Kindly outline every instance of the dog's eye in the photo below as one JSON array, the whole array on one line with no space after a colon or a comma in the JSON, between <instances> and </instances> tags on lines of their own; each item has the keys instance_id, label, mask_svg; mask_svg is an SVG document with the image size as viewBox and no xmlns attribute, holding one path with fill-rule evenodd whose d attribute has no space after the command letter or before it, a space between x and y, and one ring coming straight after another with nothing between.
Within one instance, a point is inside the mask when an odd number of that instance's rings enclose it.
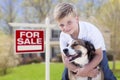
<instances>
[{"instance_id":1,"label":"dog's eye","mask_svg":"<svg viewBox=\"0 0 120 80\"><path fill-rule=\"evenodd\" d=\"M69 45L70 44L67 44L67 48Z\"/></svg>"},{"instance_id":2,"label":"dog's eye","mask_svg":"<svg viewBox=\"0 0 120 80\"><path fill-rule=\"evenodd\" d=\"M73 46L77 46L79 44L73 44Z\"/></svg>"},{"instance_id":3,"label":"dog's eye","mask_svg":"<svg viewBox=\"0 0 120 80\"><path fill-rule=\"evenodd\" d=\"M74 46L76 46L80 44L78 42L74 42Z\"/></svg>"},{"instance_id":4,"label":"dog's eye","mask_svg":"<svg viewBox=\"0 0 120 80\"><path fill-rule=\"evenodd\" d=\"M75 42L70 46L74 49L75 46L80 45L76 42Z\"/></svg>"}]
</instances>

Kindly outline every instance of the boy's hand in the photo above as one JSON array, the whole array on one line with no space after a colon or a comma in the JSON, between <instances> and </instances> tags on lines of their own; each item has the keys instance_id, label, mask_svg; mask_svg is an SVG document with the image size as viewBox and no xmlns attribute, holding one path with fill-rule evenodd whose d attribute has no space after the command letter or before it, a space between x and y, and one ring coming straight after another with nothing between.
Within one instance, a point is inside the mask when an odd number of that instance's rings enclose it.
<instances>
[{"instance_id":1,"label":"boy's hand","mask_svg":"<svg viewBox=\"0 0 120 80\"><path fill-rule=\"evenodd\" d=\"M96 77L99 72L98 69L94 69L89 72L88 73L87 69L83 68L78 68L74 71L78 73L75 75L77 77L79 76L84 77Z\"/></svg>"},{"instance_id":2,"label":"boy's hand","mask_svg":"<svg viewBox=\"0 0 120 80\"><path fill-rule=\"evenodd\" d=\"M74 75L77 77L79 76L84 77L88 76L88 72L84 69L86 68L78 68L74 71L78 74Z\"/></svg>"},{"instance_id":3,"label":"boy's hand","mask_svg":"<svg viewBox=\"0 0 120 80\"><path fill-rule=\"evenodd\" d=\"M90 77L95 77L99 74L99 70L96 68L92 70L88 73L89 78Z\"/></svg>"}]
</instances>

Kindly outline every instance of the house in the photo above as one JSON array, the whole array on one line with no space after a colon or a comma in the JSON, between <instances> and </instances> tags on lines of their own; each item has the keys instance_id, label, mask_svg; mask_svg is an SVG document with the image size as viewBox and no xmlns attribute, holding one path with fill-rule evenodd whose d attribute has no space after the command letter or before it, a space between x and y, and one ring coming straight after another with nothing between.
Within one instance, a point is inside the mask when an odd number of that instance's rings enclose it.
<instances>
[{"instance_id":1,"label":"house","mask_svg":"<svg viewBox=\"0 0 120 80\"><path fill-rule=\"evenodd\" d=\"M59 55L60 55L61 51L60 53L59 40L59 36L61 31L60 31L58 26L56 24L56 27L51 29L50 32L50 59L54 58ZM37 62L38 60L38 62L42 60L43 61L45 61L45 52L41 53L39 53L33 54L32 53L26 54L21 54L22 60L23 58L23 64L24 62L24 61L29 60L27 61L31 61L31 59L32 59ZM105 40L106 46L107 44L107 50L111 49L110 48L110 39L111 37L109 29L105 27L103 29L103 26L101 26L97 25L98 29L99 28L103 35ZM46 29L44 28L33 28L36 29ZM93 19L89 18L91 19L90 20L95 20ZM13 28L16 29L18 28ZM93 21L89 21L91 22Z\"/></svg>"}]
</instances>

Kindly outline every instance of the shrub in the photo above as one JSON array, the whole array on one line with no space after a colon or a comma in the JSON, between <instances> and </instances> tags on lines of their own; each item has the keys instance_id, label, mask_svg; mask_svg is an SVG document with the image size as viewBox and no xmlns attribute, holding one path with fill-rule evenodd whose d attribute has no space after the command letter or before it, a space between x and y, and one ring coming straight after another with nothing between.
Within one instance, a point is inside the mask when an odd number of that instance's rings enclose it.
<instances>
[{"instance_id":1,"label":"shrub","mask_svg":"<svg viewBox=\"0 0 120 80\"><path fill-rule=\"evenodd\" d=\"M13 38L9 36L4 34L1 32L0 31L0 36L3 38L0 38L0 74L3 75L7 74L7 69L11 67L17 66L19 64L20 58L18 55L14 54L13 47L13 41L15 40L11 39Z\"/></svg>"},{"instance_id":2,"label":"shrub","mask_svg":"<svg viewBox=\"0 0 120 80\"><path fill-rule=\"evenodd\" d=\"M51 59L51 62L62 62L62 58L61 54L57 54L56 56Z\"/></svg>"},{"instance_id":3,"label":"shrub","mask_svg":"<svg viewBox=\"0 0 120 80\"><path fill-rule=\"evenodd\" d=\"M22 59L21 64L25 64L38 63L43 61L43 60L41 56L37 56L33 57L32 58L28 56L29 57L23 58Z\"/></svg>"}]
</instances>

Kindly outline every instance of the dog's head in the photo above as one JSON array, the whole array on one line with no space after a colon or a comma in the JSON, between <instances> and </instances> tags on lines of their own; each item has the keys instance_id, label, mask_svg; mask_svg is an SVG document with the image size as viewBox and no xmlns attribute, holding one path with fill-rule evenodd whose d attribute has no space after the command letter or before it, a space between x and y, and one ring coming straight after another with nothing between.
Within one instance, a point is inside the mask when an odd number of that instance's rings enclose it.
<instances>
[{"instance_id":1,"label":"dog's head","mask_svg":"<svg viewBox=\"0 0 120 80\"><path fill-rule=\"evenodd\" d=\"M75 58L86 56L87 55L89 59L89 54L90 56L92 51L92 54L94 50L95 52L95 48L94 47L90 42L79 39L78 40L74 40L64 49L63 50L63 51L67 57L72 57L72 60L77 59Z\"/></svg>"}]
</instances>

